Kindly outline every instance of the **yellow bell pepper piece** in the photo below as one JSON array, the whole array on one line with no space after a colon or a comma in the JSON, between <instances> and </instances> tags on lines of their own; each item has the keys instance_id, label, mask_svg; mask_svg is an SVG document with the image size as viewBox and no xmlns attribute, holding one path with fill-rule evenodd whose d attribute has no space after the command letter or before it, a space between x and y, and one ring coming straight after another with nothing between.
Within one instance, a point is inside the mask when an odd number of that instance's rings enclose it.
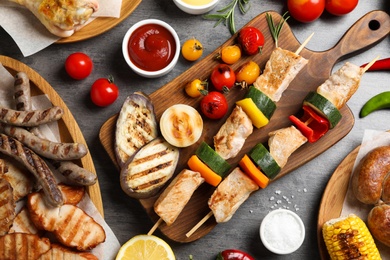
<instances>
[{"instance_id":1,"label":"yellow bell pepper piece","mask_svg":"<svg viewBox=\"0 0 390 260\"><path fill-rule=\"evenodd\" d=\"M248 116L251 120L253 125L258 128L260 128L268 124L269 120L256 105L251 98L246 98L236 102L236 105L239 105Z\"/></svg>"}]
</instances>

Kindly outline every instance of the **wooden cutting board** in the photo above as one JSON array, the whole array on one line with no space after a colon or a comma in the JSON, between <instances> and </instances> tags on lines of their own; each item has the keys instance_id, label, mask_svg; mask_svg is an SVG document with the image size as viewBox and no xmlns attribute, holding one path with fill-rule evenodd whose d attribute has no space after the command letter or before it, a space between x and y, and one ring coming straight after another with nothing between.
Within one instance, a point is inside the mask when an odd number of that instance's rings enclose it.
<instances>
[{"instance_id":1,"label":"wooden cutting board","mask_svg":"<svg viewBox=\"0 0 390 260\"><path fill-rule=\"evenodd\" d=\"M326 51L320 52L314 52L307 49L302 50L301 55L309 60L308 64L293 81L277 104L277 108L269 124L263 128L254 130L253 134L248 138L243 148L236 158L230 159L229 163L235 166L245 153L249 151L254 145L260 142L265 143L268 139L268 132L292 125L287 117L292 114L297 114L301 109L303 100L309 91L313 91L328 78L335 63L345 56L369 47L387 36L390 30L390 16L382 11L374 11L367 14L354 24L334 47ZM189 242L199 239L211 231L216 224L215 219L212 217L205 223L189 238L184 235L205 216L210 210L207 205L207 200L215 189L207 184L203 184L195 193L174 224L168 227L164 224L159 226L160 231L170 239L180 242ZM161 87L150 95L153 102L158 120L166 108L178 103L184 103L199 109L199 99L193 99L186 96L183 89L186 83L196 78L207 79L211 72L212 68L219 63L214 58L220 51L220 47L172 81ZM340 110L343 116L340 123L315 144L306 144L297 150L289 159L287 164L273 181L278 179L317 156L343 138L352 129L354 122L354 116L346 105ZM247 26L254 26L262 31L266 40L262 54L249 57L244 57L237 63L232 66L234 70L247 61L254 60L263 68L275 46L269 32L265 13L261 13L247 24ZM201 141L205 141L212 146L212 139L229 114L224 118L218 121L204 119L204 131L198 143L180 151L180 160L177 167L176 173L186 167L187 160L196 150ZM114 143L115 126L117 115L113 115L102 126L100 132L100 139L102 144L115 164ZM297 50L300 45L288 24L284 25L279 38L279 47L293 51ZM153 212L153 205L158 196L139 201L155 223L159 217ZM246 91L237 88L230 91L226 96L232 110L235 101L243 97ZM281 20L281 16L274 12L270 12L276 24ZM222 46L235 44L236 34L229 39Z\"/></svg>"},{"instance_id":2,"label":"wooden cutting board","mask_svg":"<svg viewBox=\"0 0 390 260\"><path fill-rule=\"evenodd\" d=\"M0 56L0 62L13 76L18 72L25 72L28 76L30 81L31 93L32 96L46 94L53 105L61 107L64 111L63 117L58 121L61 140L63 142L75 142L87 145L83 135L75 119L67 106L55 90L51 87L49 83L34 70L20 61L4 56ZM94 185L87 187L88 194L102 216L104 216L103 207L99 184L97 181ZM96 174L95 168L90 153L75 162L87 170Z\"/></svg>"}]
</instances>

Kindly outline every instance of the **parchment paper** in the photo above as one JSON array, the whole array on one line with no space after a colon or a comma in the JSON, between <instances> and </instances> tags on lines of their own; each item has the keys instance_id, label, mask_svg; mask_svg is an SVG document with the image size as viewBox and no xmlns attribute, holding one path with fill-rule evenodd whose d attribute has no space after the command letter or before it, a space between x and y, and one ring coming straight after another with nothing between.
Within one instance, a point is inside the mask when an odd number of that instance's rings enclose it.
<instances>
[{"instance_id":1,"label":"parchment paper","mask_svg":"<svg viewBox=\"0 0 390 260\"><path fill-rule=\"evenodd\" d=\"M87 194L85 196L78 206L82 209L104 228L106 235L106 241L92 250L92 253L98 257L98 259L106 260L110 260L114 259L120 247L120 243L111 229L107 224ZM14 108L13 91L14 77L0 64L0 105L5 107ZM58 142L60 141L60 137L57 123L55 122L40 127L41 132L47 139ZM32 97L33 109L41 109L51 107L52 105L50 101L46 95ZM60 180L62 176L56 175L57 179ZM21 204L16 207L21 209Z\"/></svg>"},{"instance_id":2,"label":"parchment paper","mask_svg":"<svg viewBox=\"0 0 390 260\"><path fill-rule=\"evenodd\" d=\"M390 132L385 132L373 130L366 130L363 137L361 146L355 161L353 171L360 161L368 152L377 147L386 145L390 145ZM367 217L370 211L373 207L373 205L366 205L357 200L352 191L350 183L344 202L341 214L341 216L346 216L349 214L353 213L358 216L367 223ZM382 259L390 259L390 248L378 242L376 244L380 252Z\"/></svg>"},{"instance_id":3,"label":"parchment paper","mask_svg":"<svg viewBox=\"0 0 390 260\"><path fill-rule=\"evenodd\" d=\"M21 6L8 0L0 0L0 25L13 39L25 57L36 53L54 43L60 38L50 33L32 13L24 7ZM87 24L97 17L110 17L119 18L122 4L122 0L99 0L99 10L93 14Z\"/></svg>"}]
</instances>

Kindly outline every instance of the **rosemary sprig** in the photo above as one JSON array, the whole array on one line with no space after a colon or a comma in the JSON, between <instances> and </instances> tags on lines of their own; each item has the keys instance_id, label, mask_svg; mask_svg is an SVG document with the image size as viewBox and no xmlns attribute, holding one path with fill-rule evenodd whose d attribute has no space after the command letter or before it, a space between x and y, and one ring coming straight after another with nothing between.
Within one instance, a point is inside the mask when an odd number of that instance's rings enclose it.
<instances>
[{"instance_id":1,"label":"rosemary sprig","mask_svg":"<svg viewBox=\"0 0 390 260\"><path fill-rule=\"evenodd\" d=\"M251 5L248 5L250 0L232 0L230 3L221 9L216 11L219 13L213 14L209 14L202 16L206 19L218 20L214 26L215 27L219 25L219 24L223 22L225 26L228 26L229 30L232 35L236 32L234 16L235 16L235 9L238 4L238 8L242 14L244 14L249 10L250 6Z\"/></svg>"},{"instance_id":2,"label":"rosemary sprig","mask_svg":"<svg viewBox=\"0 0 390 260\"><path fill-rule=\"evenodd\" d=\"M266 13L266 18L272 37L274 40L276 47L278 47L278 40L280 32L282 29L283 25L290 16L284 17L286 16L288 12L287 12L285 13L284 13L280 22L276 25L275 24L272 17L273 16L268 13Z\"/></svg>"}]
</instances>

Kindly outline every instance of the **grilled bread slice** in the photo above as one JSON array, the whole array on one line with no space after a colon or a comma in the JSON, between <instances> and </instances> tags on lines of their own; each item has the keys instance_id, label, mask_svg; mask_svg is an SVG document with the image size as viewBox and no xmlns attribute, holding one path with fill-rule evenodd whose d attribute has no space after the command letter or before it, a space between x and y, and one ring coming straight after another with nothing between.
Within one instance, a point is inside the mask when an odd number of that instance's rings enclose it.
<instances>
[{"instance_id":1,"label":"grilled bread slice","mask_svg":"<svg viewBox=\"0 0 390 260\"><path fill-rule=\"evenodd\" d=\"M121 108L116 124L115 141L115 152L118 164L120 168L124 165L129 158L140 148L158 136L159 132L153 104L149 98L144 94L140 92L135 92L127 97Z\"/></svg>"},{"instance_id":2,"label":"grilled bread slice","mask_svg":"<svg viewBox=\"0 0 390 260\"><path fill-rule=\"evenodd\" d=\"M0 177L0 235L2 235L6 234L9 230L16 215L15 206L16 206L13 195L13 190L11 186L7 180L3 178Z\"/></svg>"},{"instance_id":3,"label":"grilled bread slice","mask_svg":"<svg viewBox=\"0 0 390 260\"><path fill-rule=\"evenodd\" d=\"M91 253L85 252L78 252L70 250L69 249L57 244L52 244L51 249L44 254L40 256L37 260L99 260L96 256Z\"/></svg>"},{"instance_id":4,"label":"grilled bread slice","mask_svg":"<svg viewBox=\"0 0 390 260\"><path fill-rule=\"evenodd\" d=\"M33 223L39 228L53 233L61 244L81 251L90 250L106 240L106 235L102 226L95 221L95 220L82 210L76 206L68 204L56 207L47 206L45 202L43 193L39 192L28 194L27 205Z\"/></svg>"},{"instance_id":5,"label":"grilled bread slice","mask_svg":"<svg viewBox=\"0 0 390 260\"><path fill-rule=\"evenodd\" d=\"M49 239L45 238L41 238L37 235L22 233L12 233L0 237L0 259L13 259L34 260L36 259L49 250L51 245Z\"/></svg>"},{"instance_id":6,"label":"grilled bread slice","mask_svg":"<svg viewBox=\"0 0 390 260\"><path fill-rule=\"evenodd\" d=\"M171 145L161 137L158 137L144 146L132 157L128 161L121 170L120 179L121 186L124 192L130 196L136 198L147 198L156 194L159 190L173 175L175 171L179 157L179 149Z\"/></svg>"}]
</instances>

